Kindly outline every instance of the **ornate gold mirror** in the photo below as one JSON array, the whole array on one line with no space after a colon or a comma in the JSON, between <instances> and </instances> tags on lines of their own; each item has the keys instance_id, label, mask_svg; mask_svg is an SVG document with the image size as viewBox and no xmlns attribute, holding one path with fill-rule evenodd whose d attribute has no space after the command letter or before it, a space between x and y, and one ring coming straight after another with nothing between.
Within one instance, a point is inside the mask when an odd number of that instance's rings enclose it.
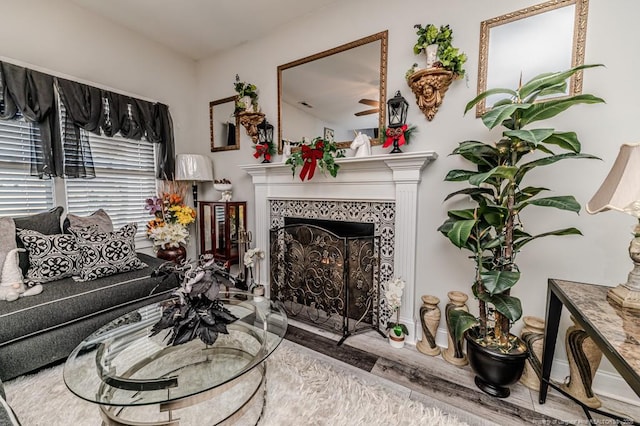
<instances>
[{"instance_id":1,"label":"ornate gold mirror","mask_svg":"<svg viewBox=\"0 0 640 426\"><path fill-rule=\"evenodd\" d=\"M234 111L236 96L229 97L213 101L209 103L210 130L211 146L211 152L234 150L240 149L240 135L238 118L234 115Z\"/></svg>"},{"instance_id":2,"label":"ornate gold mirror","mask_svg":"<svg viewBox=\"0 0 640 426\"><path fill-rule=\"evenodd\" d=\"M517 88L520 80L526 81L542 73L565 70L584 63L584 59L588 4L588 0L552 0L481 22L480 41L480 52L478 78L478 94L492 88ZM553 96L570 96L582 93L582 72L571 77L567 93ZM477 104L476 116L480 116L500 99L500 95L491 96Z\"/></svg>"},{"instance_id":3,"label":"ornate gold mirror","mask_svg":"<svg viewBox=\"0 0 640 426\"><path fill-rule=\"evenodd\" d=\"M323 52L282 65L278 66L278 153L282 152L283 140L295 143L304 140L310 141L314 138L325 134L325 128L330 130L335 140L342 147L347 147L359 131L372 137L372 144L380 144L379 131L385 124L386 98L387 42L387 30Z\"/></svg>"}]
</instances>

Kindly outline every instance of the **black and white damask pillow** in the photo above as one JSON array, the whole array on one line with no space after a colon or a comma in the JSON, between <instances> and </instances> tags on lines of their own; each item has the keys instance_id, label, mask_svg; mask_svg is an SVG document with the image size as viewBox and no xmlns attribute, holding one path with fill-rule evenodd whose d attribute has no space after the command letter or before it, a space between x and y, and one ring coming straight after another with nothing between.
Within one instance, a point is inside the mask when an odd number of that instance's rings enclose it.
<instances>
[{"instance_id":1,"label":"black and white damask pillow","mask_svg":"<svg viewBox=\"0 0 640 426\"><path fill-rule=\"evenodd\" d=\"M77 271L80 252L76 239L73 235L61 234L45 235L33 230L25 229L18 229L17 234L28 251L29 265L24 281L30 285L45 283L74 275Z\"/></svg>"},{"instance_id":2,"label":"black and white damask pillow","mask_svg":"<svg viewBox=\"0 0 640 426\"><path fill-rule=\"evenodd\" d=\"M120 229L112 232L97 232L96 228L68 228L75 237L80 250L80 257L78 274L73 278L77 281L88 281L103 277L147 267L145 263L139 260L136 253L134 240L137 229L135 222L126 225Z\"/></svg>"}]
</instances>

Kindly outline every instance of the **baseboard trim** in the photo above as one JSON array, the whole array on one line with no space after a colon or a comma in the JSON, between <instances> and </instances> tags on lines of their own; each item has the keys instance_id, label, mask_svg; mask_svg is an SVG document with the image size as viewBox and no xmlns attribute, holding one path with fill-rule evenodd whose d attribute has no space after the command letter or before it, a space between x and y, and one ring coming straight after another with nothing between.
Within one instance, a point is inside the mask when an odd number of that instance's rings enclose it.
<instances>
[{"instance_id":1,"label":"baseboard trim","mask_svg":"<svg viewBox=\"0 0 640 426\"><path fill-rule=\"evenodd\" d=\"M640 406L640 401L638 397L618 373L604 370L598 370L594 378L593 386L593 390L596 394L630 404ZM569 376L569 366L567 360L555 357L554 359L551 378L558 382L564 382L565 378ZM436 342L442 349L448 346L447 328L439 328L436 337Z\"/></svg>"}]
</instances>

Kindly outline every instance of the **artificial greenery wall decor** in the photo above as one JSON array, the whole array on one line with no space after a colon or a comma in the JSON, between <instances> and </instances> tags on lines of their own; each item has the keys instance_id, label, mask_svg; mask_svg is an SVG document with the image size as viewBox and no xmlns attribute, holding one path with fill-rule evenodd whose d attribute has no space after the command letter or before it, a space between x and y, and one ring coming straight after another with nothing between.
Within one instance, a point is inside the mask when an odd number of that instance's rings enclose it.
<instances>
[{"instance_id":1,"label":"artificial greenery wall decor","mask_svg":"<svg viewBox=\"0 0 640 426\"><path fill-rule=\"evenodd\" d=\"M236 73L234 88L238 96L238 98L235 103L235 109L234 113L243 112L241 111L257 112L259 111L258 104L258 94L256 85L249 83L240 81L240 77Z\"/></svg>"},{"instance_id":2,"label":"artificial greenery wall decor","mask_svg":"<svg viewBox=\"0 0 640 426\"><path fill-rule=\"evenodd\" d=\"M417 29L416 33L418 37L417 41L413 48L414 53L418 54L426 52L427 46L436 44L438 45L436 62L432 66L452 71L457 78L462 78L465 73L463 66L467 59L467 56L457 48L452 45L453 35L453 31L448 24L438 27L430 23L424 27L420 23L413 27Z\"/></svg>"},{"instance_id":3,"label":"artificial greenery wall decor","mask_svg":"<svg viewBox=\"0 0 640 426\"><path fill-rule=\"evenodd\" d=\"M339 164L335 163L335 158L339 158L344 157L344 150L338 149L335 142L324 140L320 137L316 137L309 143L303 145L287 159L286 164L291 165L292 173L295 175L297 167L302 166L300 177L301 181L313 179L316 167L320 167L320 169L328 171L332 177L336 177L339 168Z\"/></svg>"}]
</instances>

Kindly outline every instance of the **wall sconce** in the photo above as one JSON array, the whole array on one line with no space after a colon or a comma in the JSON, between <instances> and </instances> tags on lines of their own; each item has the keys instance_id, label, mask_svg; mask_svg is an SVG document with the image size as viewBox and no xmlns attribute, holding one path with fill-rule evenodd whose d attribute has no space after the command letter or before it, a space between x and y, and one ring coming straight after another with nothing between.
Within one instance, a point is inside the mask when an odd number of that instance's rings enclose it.
<instances>
[{"instance_id":1,"label":"wall sconce","mask_svg":"<svg viewBox=\"0 0 640 426\"><path fill-rule=\"evenodd\" d=\"M411 88L416 98L417 105L424 114L428 121L432 121L439 107L442 103L445 93L454 79L454 73L440 68L432 68L418 71L408 77L407 82Z\"/></svg>"}]
</instances>

